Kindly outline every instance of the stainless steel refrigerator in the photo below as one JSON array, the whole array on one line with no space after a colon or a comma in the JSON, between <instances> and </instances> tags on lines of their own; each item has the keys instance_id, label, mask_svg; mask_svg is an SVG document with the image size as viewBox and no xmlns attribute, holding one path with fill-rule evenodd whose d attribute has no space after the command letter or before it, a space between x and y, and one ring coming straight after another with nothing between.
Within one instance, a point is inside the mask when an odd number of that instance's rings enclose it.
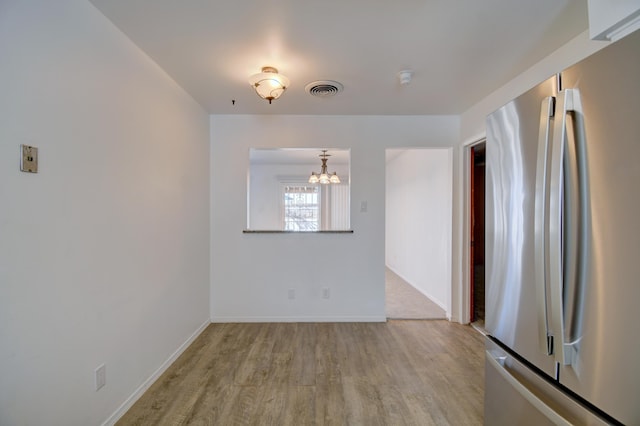
<instances>
[{"instance_id":1,"label":"stainless steel refrigerator","mask_svg":"<svg viewBox=\"0 0 640 426\"><path fill-rule=\"evenodd\" d=\"M486 260L486 350L485 425L616 424L640 425L640 30L556 75L487 116Z\"/></svg>"}]
</instances>

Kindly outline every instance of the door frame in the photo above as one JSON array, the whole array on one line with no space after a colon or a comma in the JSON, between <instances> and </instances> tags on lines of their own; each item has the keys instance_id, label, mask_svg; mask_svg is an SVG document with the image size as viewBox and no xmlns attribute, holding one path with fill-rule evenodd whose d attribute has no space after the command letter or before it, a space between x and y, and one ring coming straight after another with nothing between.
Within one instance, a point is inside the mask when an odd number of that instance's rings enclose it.
<instances>
[{"instance_id":1,"label":"door frame","mask_svg":"<svg viewBox=\"0 0 640 426\"><path fill-rule=\"evenodd\" d=\"M471 202L472 190L471 186L472 180L471 172L472 148L482 143L486 143L486 136L485 136L463 144L463 222L462 271L463 282L462 285L462 296L461 323L466 324L470 323L471 317L470 307L472 294L471 293L472 284L471 267L470 267L472 258L471 245Z\"/></svg>"}]
</instances>

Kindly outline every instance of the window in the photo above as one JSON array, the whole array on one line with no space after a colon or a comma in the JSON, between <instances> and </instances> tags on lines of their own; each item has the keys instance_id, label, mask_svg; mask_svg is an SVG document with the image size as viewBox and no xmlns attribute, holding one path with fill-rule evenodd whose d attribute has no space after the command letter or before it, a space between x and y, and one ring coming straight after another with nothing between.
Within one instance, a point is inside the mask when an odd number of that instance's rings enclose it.
<instances>
[{"instance_id":1,"label":"window","mask_svg":"<svg viewBox=\"0 0 640 426\"><path fill-rule=\"evenodd\" d=\"M283 210L284 230L289 231L317 231L320 227L320 203L318 187L301 185L283 185Z\"/></svg>"},{"instance_id":2,"label":"window","mask_svg":"<svg viewBox=\"0 0 640 426\"><path fill-rule=\"evenodd\" d=\"M289 231L313 231L331 229L348 229L348 185L341 184L321 185L308 185L302 182L297 184L288 183L282 185L283 214L284 230Z\"/></svg>"}]
</instances>

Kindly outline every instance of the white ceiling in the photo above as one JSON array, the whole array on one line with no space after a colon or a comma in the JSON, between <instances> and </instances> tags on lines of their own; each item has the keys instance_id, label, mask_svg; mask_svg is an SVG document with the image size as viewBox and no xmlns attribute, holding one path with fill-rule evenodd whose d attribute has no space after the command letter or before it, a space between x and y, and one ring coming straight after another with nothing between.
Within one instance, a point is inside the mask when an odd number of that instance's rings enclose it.
<instances>
[{"instance_id":1,"label":"white ceiling","mask_svg":"<svg viewBox=\"0 0 640 426\"><path fill-rule=\"evenodd\" d=\"M459 114L490 93L586 29L588 24L586 0L262 0L89 0L212 114L329 114L396 115ZM258 97L248 83L248 76L260 72L261 66L272 66L291 79L290 89L271 105ZM305 93L304 88L311 80L336 80L344 85L344 92L330 98L317 98ZM407 87L399 84L397 73L404 69L414 70L413 80Z\"/></svg>"}]
</instances>

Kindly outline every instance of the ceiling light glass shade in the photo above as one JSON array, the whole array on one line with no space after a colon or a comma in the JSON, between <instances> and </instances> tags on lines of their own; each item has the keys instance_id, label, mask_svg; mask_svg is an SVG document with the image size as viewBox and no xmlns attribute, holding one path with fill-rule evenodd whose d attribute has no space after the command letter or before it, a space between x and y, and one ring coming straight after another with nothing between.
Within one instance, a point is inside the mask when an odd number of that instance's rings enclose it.
<instances>
[{"instance_id":1,"label":"ceiling light glass shade","mask_svg":"<svg viewBox=\"0 0 640 426\"><path fill-rule=\"evenodd\" d=\"M340 180L335 171L330 177L330 182L333 183L337 184L340 183Z\"/></svg>"},{"instance_id":2,"label":"ceiling light glass shade","mask_svg":"<svg viewBox=\"0 0 640 426\"><path fill-rule=\"evenodd\" d=\"M328 184L330 183L330 179L328 174L324 173L322 173L319 178L319 183L322 184Z\"/></svg>"},{"instance_id":3,"label":"ceiling light glass shade","mask_svg":"<svg viewBox=\"0 0 640 426\"><path fill-rule=\"evenodd\" d=\"M316 175L313 171L308 181L308 183L315 184L319 182L319 178L317 174Z\"/></svg>"},{"instance_id":4,"label":"ceiling light glass shade","mask_svg":"<svg viewBox=\"0 0 640 426\"><path fill-rule=\"evenodd\" d=\"M279 98L289 86L290 83L288 78L278 73L278 69L271 67L263 67L262 72L251 76L249 80L250 85L253 86L259 96L264 99L268 100L270 104L274 100Z\"/></svg>"}]
</instances>

